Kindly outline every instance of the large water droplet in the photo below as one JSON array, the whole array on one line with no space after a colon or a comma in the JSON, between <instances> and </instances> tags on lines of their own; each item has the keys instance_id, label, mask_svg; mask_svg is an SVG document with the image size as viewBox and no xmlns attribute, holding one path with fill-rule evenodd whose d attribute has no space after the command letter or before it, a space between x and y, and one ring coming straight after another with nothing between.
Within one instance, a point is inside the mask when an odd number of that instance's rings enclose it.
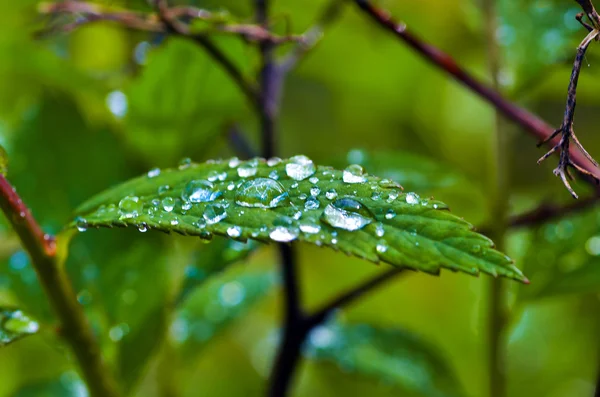
<instances>
[{"instance_id":1,"label":"large water droplet","mask_svg":"<svg viewBox=\"0 0 600 397\"><path fill-rule=\"evenodd\" d=\"M291 178L295 180L302 180L307 178L314 174L316 169L314 164L312 160L307 157L303 155L298 155L290 158L290 162L286 165L286 174Z\"/></svg>"},{"instance_id":2,"label":"large water droplet","mask_svg":"<svg viewBox=\"0 0 600 397\"><path fill-rule=\"evenodd\" d=\"M220 205L214 204L208 204L203 215L203 219L204 218L208 224L214 224L219 222L227 217L227 213L225 209Z\"/></svg>"},{"instance_id":3,"label":"large water droplet","mask_svg":"<svg viewBox=\"0 0 600 397\"><path fill-rule=\"evenodd\" d=\"M133 218L138 216L142 209L142 204L137 196L126 196L119 202L119 206L120 216L124 218Z\"/></svg>"},{"instance_id":4,"label":"large water droplet","mask_svg":"<svg viewBox=\"0 0 600 397\"><path fill-rule=\"evenodd\" d=\"M407 192L405 199L407 203L411 205L415 205L420 203L420 198L417 194L413 192L409 192L408 194Z\"/></svg>"},{"instance_id":5,"label":"large water droplet","mask_svg":"<svg viewBox=\"0 0 600 397\"><path fill-rule=\"evenodd\" d=\"M271 231L269 235L272 240L279 242L289 242L295 240L298 236L298 231L296 228L292 227L281 226L277 226Z\"/></svg>"},{"instance_id":6,"label":"large water droplet","mask_svg":"<svg viewBox=\"0 0 600 397\"><path fill-rule=\"evenodd\" d=\"M204 180L191 180L184 188L182 195L183 202L188 201L193 203L208 202L213 201L217 198L222 195L222 192L215 188L211 182Z\"/></svg>"},{"instance_id":7,"label":"large water droplet","mask_svg":"<svg viewBox=\"0 0 600 397\"><path fill-rule=\"evenodd\" d=\"M373 221L373 216L369 210L361 203L351 198L342 198L328 204L323 213L321 219L325 222L334 227L351 231L358 230L369 224Z\"/></svg>"},{"instance_id":8,"label":"large water droplet","mask_svg":"<svg viewBox=\"0 0 600 397\"><path fill-rule=\"evenodd\" d=\"M162 206L165 211L170 212L172 211L175 205L175 200L171 197L165 197L162 201Z\"/></svg>"},{"instance_id":9,"label":"large water droplet","mask_svg":"<svg viewBox=\"0 0 600 397\"><path fill-rule=\"evenodd\" d=\"M235 199L237 204L246 207L275 208L284 202L288 196L288 194L280 183L270 178L255 178L257 179L248 180L238 188Z\"/></svg>"},{"instance_id":10,"label":"large water droplet","mask_svg":"<svg viewBox=\"0 0 600 397\"><path fill-rule=\"evenodd\" d=\"M352 184L357 183L363 183L368 179L364 175L364 171L363 167L357 164L353 164L348 166L343 172L342 178L344 182Z\"/></svg>"}]
</instances>

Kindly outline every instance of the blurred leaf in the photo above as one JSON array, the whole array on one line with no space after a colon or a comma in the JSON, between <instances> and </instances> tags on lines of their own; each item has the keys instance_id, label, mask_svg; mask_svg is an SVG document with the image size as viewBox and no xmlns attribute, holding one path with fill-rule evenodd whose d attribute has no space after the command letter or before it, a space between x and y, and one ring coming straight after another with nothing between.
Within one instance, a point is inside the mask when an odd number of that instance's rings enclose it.
<instances>
[{"instance_id":1,"label":"blurred leaf","mask_svg":"<svg viewBox=\"0 0 600 397\"><path fill-rule=\"evenodd\" d=\"M184 155L200 154L208 150L226 122L242 119L245 102L237 87L218 65L194 43L180 39L170 38L165 45L152 51L140 77L134 81L127 91L128 111L125 120L125 132L123 136L147 161L157 165L172 164ZM238 43L229 39L224 41L228 49L232 47L239 52Z\"/></svg>"},{"instance_id":2,"label":"blurred leaf","mask_svg":"<svg viewBox=\"0 0 600 397\"><path fill-rule=\"evenodd\" d=\"M5 176L7 176L6 175L8 171L8 156L4 148L0 144L0 173Z\"/></svg>"},{"instance_id":3,"label":"blurred leaf","mask_svg":"<svg viewBox=\"0 0 600 397\"><path fill-rule=\"evenodd\" d=\"M88 394L87 388L75 372L67 372L62 375L60 379L46 381L28 385L22 387L12 396L17 397L78 397L87 396Z\"/></svg>"},{"instance_id":4,"label":"blurred leaf","mask_svg":"<svg viewBox=\"0 0 600 397\"><path fill-rule=\"evenodd\" d=\"M193 293L180 309L171 327L171 335L177 345L184 363L194 359L208 343L234 321L247 313L249 309L273 289L277 282L276 274L272 272L249 272L243 267L237 267L211 279Z\"/></svg>"},{"instance_id":5,"label":"blurred leaf","mask_svg":"<svg viewBox=\"0 0 600 397\"><path fill-rule=\"evenodd\" d=\"M565 273L548 283L540 292L538 296L543 297L553 296L565 294L577 294L596 293L600 292L600 260L597 258L592 258L581 267L572 271ZM600 237L591 237L600 240Z\"/></svg>"},{"instance_id":6,"label":"blurred leaf","mask_svg":"<svg viewBox=\"0 0 600 397\"><path fill-rule=\"evenodd\" d=\"M210 277L226 268L230 264L244 259L260 245L251 239L244 243L244 242L218 237L209 244L205 246L196 253L196 258L193 264L185 269L185 274L180 292L176 300L176 304L180 304L197 287L201 285Z\"/></svg>"},{"instance_id":7,"label":"blurred leaf","mask_svg":"<svg viewBox=\"0 0 600 397\"><path fill-rule=\"evenodd\" d=\"M24 337L37 333L39 329L39 324L21 311L21 310L12 308L0 307L0 347L5 346Z\"/></svg>"},{"instance_id":8,"label":"blurred leaf","mask_svg":"<svg viewBox=\"0 0 600 397\"><path fill-rule=\"evenodd\" d=\"M435 348L425 343L414 335L398 329L383 329L364 324L352 325L334 322L314 328L309 335L306 355L311 359L318 362L331 362L337 364L344 372L368 376L398 387L403 391L402 395L430 397L455 396L461 395L458 381L445 361L440 357Z\"/></svg>"},{"instance_id":9,"label":"blurred leaf","mask_svg":"<svg viewBox=\"0 0 600 397\"><path fill-rule=\"evenodd\" d=\"M214 161L203 164L185 164L178 170L157 170L104 192L82 205L77 212L81 216L72 224L82 229L89 227L135 226L144 232L149 228L165 231L210 238L213 233L244 241L249 238L267 242L288 242L296 239L314 244L328 246L376 262L381 261L436 274L442 267L475 275L481 271L522 281L526 279L508 257L494 250L492 241L474 232L469 223L449 213L445 204L436 201L422 200L414 193L403 194L394 182L363 174L361 166L349 166L344 172L325 167L315 167L312 161L302 155L268 165L263 159L255 159L239 164L238 160Z\"/></svg>"}]
</instances>

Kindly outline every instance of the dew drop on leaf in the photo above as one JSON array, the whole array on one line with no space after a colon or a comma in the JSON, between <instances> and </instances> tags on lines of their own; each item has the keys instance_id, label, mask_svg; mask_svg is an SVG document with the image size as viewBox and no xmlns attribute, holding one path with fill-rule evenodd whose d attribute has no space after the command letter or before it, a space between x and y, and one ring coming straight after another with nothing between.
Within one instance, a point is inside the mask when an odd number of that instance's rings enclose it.
<instances>
[{"instance_id":1,"label":"dew drop on leaf","mask_svg":"<svg viewBox=\"0 0 600 397\"><path fill-rule=\"evenodd\" d=\"M282 161L282 159L278 157L274 157L267 160L267 165L270 167L272 167L278 164Z\"/></svg>"},{"instance_id":2,"label":"dew drop on leaf","mask_svg":"<svg viewBox=\"0 0 600 397\"><path fill-rule=\"evenodd\" d=\"M232 157L228 162L228 164L230 168L234 168L238 166L240 163L240 162L239 158L235 157Z\"/></svg>"},{"instance_id":3,"label":"dew drop on leaf","mask_svg":"<svg viewBox=\"0 0 600 397\"><path fill-rule=\"evenodd\" d=\"M373 217L370 211L361 203L351 198L342 198L328 204L323 213L321 219L328 224L334 227L350 231L358 230L373 222Z\"/></svg>"},{"instance_id":4,"label":"dew drop on leaf","mask_svg":"<svg viewBox=\"0 0 600 397\"><path fill-rule=\"evenodd\" d=\"M162 206L165 211L170 212L172 211L175 205L175 200L171 197L165 197L162 201Z\"/></svg>"},{"instance_id":5,"label":"dew drop on leaf","mask_svg":"<svg viewBox=\"0 0 600 397\"><path fill-rule=\"evenodd\" d=\"M307 210L311 210L318 209L320 205L320 201L313 197L311 197L306 200L304 208Z\"/></svg>"},{"instance_id":6,"label":"dew drop on leaf","mask_svg":"<svg viewBox=\"0 0 600 397\"><path fill-rule=\"evenodd\" d=\"M327 199L332 200L336 198L337 196L337 191L335 189L331 189L327 191L326 194L325 193Z\"/></svg>"},{"instance_id":7,"label":"dew drop on leaf","mask_svg":"<svg viewBox=\"0 0 600 397\"><path fill-rule=\"evenodd\" d=\"M384 253L387 251L388 247L386 243L384 242L379 242L376 247L376 251L379 253Z\"/></svg>"},{"instance_id":8,"label":"dew drop on leaf","mask_svg":"<svg viewBox=\"0 0 600 397\"><path fill-rule=\"evenodd\" d=\"M231 237L238 237L240 236L242 231L241 227L237 226L232 226L227 229L227 235Z\"/></svg>"},{"instance_id":9,"label":"dew drop on leaf","mask_svg":"<svg viewBox=\"0 0 600 397\"><path fill-rule=\"evenodd\" d=\"M353 184L358 183L363 183L368 179L364 175L364 171L363 167L357 164L352 164L347 167L343 172L342 178L345 183Z\"/></svg>"},{"instance_id":10,"label":"dew drop on leaf","mask_svg":"<svg viewBox=\"0 0 600 397\"><path fill-rule=\"evenodd\" d=\"M238 188L235 199L236 203L241 206L247 207L270 208L274 208L280 205L287 199L288 195L284 188L279 182L269 178L255 178L257 179L248 180Z\"/></svg>"},{"instance_id":11,"label":"dew drop on leaf","mask_svg":"<svg viewBox=\"0 0 600 397\"><path fill-rule=\"evenodd\" d=\"M408 194L407 192L405 199L408 204L412 205L416 205L420 203L420 198L417 194L413 192L409 192Z\"/></svg>"},{"instance_id":12,"label":"dew drop on leaf","mask_svg":"<svg viewBox=\"0 0 600 397\"><path fill-rule=\"evenodd\" d=\"M316 234L320 232L321 230L321 226L313 222L308 221L300 223L299 227L302 232L308 234Z\"/></svg>"},{"instance_id":13,"label":"dew drop on leaf","mask_svg":"<svg viewBox=\"0 0 600 397\"><path fill-rule=\"evenodd\" d=\"M227 212L222 206L218 205L208 204L203 215L203 217L208 224L214 224L219 222L227 217Z\"/></svg>"},{"instance_id":14,"label":"dew drop on leaf","mask_svg":"<svg viewBox=\"0 0 600 397\"><path fill-rule=\"evenodd\" d=\"M269 237L273 240L279 242L289 242L295 240L298 236L298 231L296 228L283 226L277 226L270 232Z\"/></svg>"},{"instance_id":15,"label":"dew drop on leaf","mask_svg":"<svg viewBox=\"0 0 600 397\"><path fill-rule=\"evenodd\" d=\"M309 177L309 182L313 184L317 184L319 182L319 178L315 176L314 176L310 178Z\"/></svg>"},{"instance_id":16,"label":"dew drop on leaf","mask_svg":"<svg viewBox=\"0 0 600 397\"><path fill-rule=\"evenodd\" d=\"M182 170L187 168L191 166L192 162L190 158L184 158L179 162L178 167L181 171Z\"/></svg>"},{"instance_id":17,"label":"dew drop on leaf","mask_svg":"<svg viewBox=\"0 0 600 397\"><path fill-rule=\"evenodd\" d=\"M387 219L393 219L396 215L395 211L391 209L390 209L386 212L385 217Z\"/></svg>"},{"instance_id":18,"label":"dew drop on leaf","mask_svg":"<svg viewBox=\"0 0 600 397\"><path fill-rule=\"evenodd\" d=\"M214 186L211 182L204 180L193 180L188 182L184 188L182 194L182 198L184 202L188 201L192 203L209 202L214 200L222 195L222 192L214 187Z\"/></svg>"},{"instance_id":19,"label":"dew drop on leaf","mask_svg":"<svg viewBox=\"0 0 600 397\"><path fill-rule=\"evenodd\" d=\"M311 196L315 197L319 195L320 192L320 188L313 186L312 188L311 186L310 192Z\"/></svg>"},{"instance_id":20,"label":"dew drop on leaf","mask_svg":"<svg viewBox=\"0 0 600 397\"><path fill-rule=\"evenodd\" d=\"M149 178L153 178L159 175L160 175L161 170L158 168L154 168L149 171L148 171L147 175Z\"/></svg>"},{"instance_id":21,"label":"dew drop on leaf","mask_svg":"<svg viewBox=\"0 0 600 397\"><path fill-rule=\"evenodd\" d=\"M290 158L290 162L285 167L287 176L295 180L303 180L309 177L314 174L316 169L314 164L312 160L307 157L303 155L298 155Z\"/></svg>"},{"instance_id":22,"label":"dew drop on leaf","mask_svg":"<svg viewBox=\"0 0 600 397\"><path fill-rule=\"evenodd\" d=\"M119 215L124 218L132 218L137 217L142 209L142 204L137 196L125 196L119 203L119 211L120 211Z\"/></svg>"},{"instance_id":23,"label":"dew drop on leaf","mask_svg":"<svg viewBox=\"0 0 600 397\"><path fill-rule=\"evenodd\" d=\"M245 163L247 164L242 165L237 168L237 172L239 176L245 178L254 176L257 172L257 168L255 164L249 163Z\"/></svg>"},{"instance_id":24,"label":"dew drop on leaf","mask_svg":"<svg viewBox=\"0 0 600 397\"><path fill-rule=\"evenodd\" d=\"M84 232L87 230L88 226L86 219L82 217L76 217L74 221L75 221L75 224L79 232Z\"/></svg>"}]
</instances>

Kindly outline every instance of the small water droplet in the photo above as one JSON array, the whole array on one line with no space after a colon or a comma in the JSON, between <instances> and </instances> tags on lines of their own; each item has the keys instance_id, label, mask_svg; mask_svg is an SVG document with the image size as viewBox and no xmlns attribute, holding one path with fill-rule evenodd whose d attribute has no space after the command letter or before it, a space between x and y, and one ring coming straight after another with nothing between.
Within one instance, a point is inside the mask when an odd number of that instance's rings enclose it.
<instances>
[{"instance_id":1,"label":"small water droplet","mask_svg":"<svg viewBox=\"0 0 600 397\"><path fill-rule=\"evenodd\" d=\"M292 189L294 189L298 188L299 185L298 182L294 182L291 186Z\"/></svg>"},{"instance_id":2,"label":"small water droplet","mask_svg":"<svg viewBox=\"0 0 600 397\"><path fill-rule=\"evenodd\" d=\"M291 178L295 180L302 180L307 178L314 174L316 169L314 164L312 160L307 157L303 155L298 155L291 158L288 164L286 164L286 174Z\"/></svg>"},{"instance_id":3,"label":"small water droplet","mask_svg":"<svg viewBox=\"0 0 600 397\"><path fill-rule=\"evenodd\" d=\"M240 162L239 158L235 157L233 157L228 161L228 165L230 168L234 168L238 166L240 163Z\"/></svg>"},{"instance_id":4,"label":"small water droplet","mask_svg":"<svg viewBox=\"0 0 600 397\"><path fill-rule=\"evenodd\" d=\"M279 242L289 242L295 240L298 236L298 230L292 227L278 226L270 232L269 237L273 240Z\"/></svg>"},{"instance_id":5,"label":"small water droplet","mask_svg":"<svg viewBox=\"0 0 600 397\"><path fill-rule=\"evenodd\" d=\"M247 163L242 165L237 168L237 172L239 176L245 178L254 176L257 172L257 168L255 164L251 163Z\"/></svg>"},{"instance_id":6,"label":"small water droplet","mask_svg":"<svg viewBox=\"0 0 600 397\"><path fill-rule=\"evenodd\" d=\"M228 190L230 191L234 189L235 187L235 183L232 182L228 184L227 189Z\"/></svg>"},{"instance_id":7,"label":"small water droplet","mask_svg":"<svg viewBox=\"0 0 600 397\"><path fill-rule=\"evenodd\" d=\"M363 167L357 164L352 164L347 167L343 172L342 180L346 183L352 184L357 183L363 183L368 179L364 175L364 171Z\"/></svg>"},{"instance_id":8,"label":"small water droplet","mask_svg":"<svg viewBox=\"0 0 600 397\"><path fill-rule=\"evenodd\" d=\"M311 197L306 200L304 208L307 210L311 210L318 209L320 205L320 201L313 197Z\"/></svg>"},{"instance_id":9,"label":"small water droplet","mask_svg":"<svg viewBox=\"0 0 600 397\"><path fill-rule=\"evenodd\" d=\"M203 217L208 224L214 224L219 222L227 217L227 213L225 209L221 205L215 204L208 204L203 215Z\"/></svg>"},{"instance_id":10,"label":"small water droplet","mask_svg":"<svg viewBox=\"0 0 600 397\"><path fill-rule=\"evenodd\" d=\"M269 173L269 178L273 179L274 180L278 180L279 178L278 172L275 170L274 170Z\"/></svg>"},{"instance_id":11,"label":"small water droplet","mask_svg":"<svg viewBox=\"0 0 600 397\"><path fill-rule=\"evenodd\" d=\"M381 194L378 192L373 192L371 196L371 199L375 201L377 201L381 199Z\"/></svg>"},{"instance_id":12,"label":"small water droplet","mask_svg":"<svg viewBox=\"0 0 600 397\"><path fill-rule=\"evenodd\" d=\"M75 218L75 224L79 232L84 232L87 230L88 226L87 220L84 218L79 216Z\"/></svg>"},{"instance_id":13,"label":"small water droplet","mask_svg":"<svg viewBox=\"0 0 600 397\"><path fill-rule=\"evenodd\" d=\"M161 170L158 168L154 168L150 170L149 170L147 174L148 178L153 178L159 175L160 175Z\"/></svg>"},{"instance_id":14,"label":"small water droplet","mask_svg":"<svg viewBox=\"0 0 600 397\"><path fill-rule=\"evenodd\" d=\"M278 164L282 161L282 159L278 157L274 157L267 160L267 165L270 167L272 167Z\"/></svg>"},{"instance_id":15,"label":"small water droplet","mask_svg":"<svg viewBox=\"0 0 600 397\"><path fill-rule=\"evenodd\" d=\"M214 200L222 195L221 191L215 188L215 187L211 182L204 180L193 180L188 182L184 188L181 196L184 202L188 201L192 203L209 202Z\"/></svg>"},{"instance_id":16,"label":"small water droplet","mask_svg":"<svg viewBox=\"0 0 600 397\"><path fill-rule=\"evenodd\" d=\"M158 194L161 195L165 194L166 193L170 190L170 186L168 185L163 185L158 188Z\"/></svg>"},{"instance_id":17,"label":"small water droplet","mask_svg":"<svg viewBox=\"0 0 600 397\"><path fill-rule=\"evenodd\" d=\"M433 204L433 208L436 209L438 209L439 205L438 207L438 204Z\"/></svg>"},{"instance_id":18,"label":"small water droplet","mask_svg":"<svg viewBox=\"0 0 600 397\"><path fill-rule=\"evenodd\" d=\"M309 221L305 221L299 224L299 226L300 230L304 233L309 234L316 234L320 232L321 230L321 226L313 222Z\"/></svg>"},{"instance_id":19,"label":"small water droplet","mask_svg":"<svg viewBox=\"0 0 600 397\"><path fill-rule=\"evenodd\" d=\"M138 225L138 230L141 232L146 232L148 229L148 227L146 223L142 223Z\"/></svg>"},{"instance_id":20,"label":"small water droplet","mask_svg":"<svg viewBox=\"0 0 600 397\"><path fill-rule=\"evenodd\" d=\"M183 211L187 211L191 209L192 205L192 203L188 201L184 201L181 206L181 207Z\"/></svg>"},{"instance_id":21,"label":"small water droplet","mask_svg":"<svg viewBox=\"0 0 600 397\"><path fill-rule=\"evenodd\" d=\"M387 251L388 247L386 243L384 242L379 242L376 247L376 251L379 253L384 253Z\"/></svg>"},{"instance_id":22,"label":"small water droplet","mask_svg":"<svg viewBox=\"0 0 600 397\"><path fill-rule=\"evenodd\" d=\"M331 189L327 191L326 194L325 193L327 199L332 200L336 198L337 196L338 195L336 190L335 189Z\"/></svg>"},{"instance_id":23,"label":"small water droplet","mask_svg":"<svg viewBox=\"0 0 600 397\"><path fill-rule=\"evenodd\" d=\"M237 226L232 226L227 229L227 235L231 237L238 237L240 236L242 231L241 227Z\"/></svg>"},{"instance_id":24,"label":"small water droplet","mask_svg":"<svg viewBox=\"0 0 600 397\"><path fill-rule=\"evenodd\" d=\"M407 203L411 205L415 205L420 203L420 198L417 194L413 192L409 192L408 194L407 192L405 199Z\"/></svg>"},{"instance_id":25,"label":"small water droplet","mask_svg":"<svg viewBox=\"0 0 600 397\"><path fill-rule=\"evenodd\" d=\"M391 209L390 209L386 212L385 217L387 219L393 219L396 215L395 211Z\"/></svg>"},{"instance_id":26,"label":"small water droplet","mask_svg":"<svg viewBox=\"0 0 600 397\"><path fill-rule=\"evenodd\" d=\"M314 176L310 178L309 177L309 182L313 184L317 184L319 182L319 178L315 176Z\"/></svg>"},{"instance_id":27,"label":"small water droplet","mask_svg":"<svg viewBox=\"0 0 600 397\"><path fill-rule=\"evenodd\" d=\"M178 165L178 168L181 170L191 167L192 161L190 158L186 157L186 158L181 159Z\"/></svg>"},{"instance_id":28,"label":"small water droplet","mask_svg":"<svg viewBox=\"0 0 600 397\"><path fill-rule=\"evenodd\" d=\"M282 204L287 199L288 195L284 188L279 182L269 178L257 178L255 179L249 180L242 184L238 190L235 199L237 204L246 207L270 208L274 208Z\"/></svg>"},{"instance_id":29,"label":"small water droplet","mask_svg":"<svg viewBox=\"0 0 600 397\"><path fill-rule=\"evenodd\" d=\"M119 203L119 212L121 217L126 218L133 218L138 216L142 209L142 204L137 196L125 196Z\"/></svg>"},{"instance_id":30,"label":"small water droplet","mask_svg":"<svg viewBox=\"0 0 600 397\"><path fill-rule=\"evenodd\" d=\"M308 196L304 193L301 194L297 197L301 200L306 200Z\"/></svg>"},{"instance_id":31,"label":"small water droplet","mask_svg":"<svg viewBox=\"0 0 600 397\"><path fill-rule=\"evenodd\" d=\"M389 193L388 198L386 201L389 203L393 202L394 201L398 198L399 194L398 192L394 191Z\"/></svg>"},{"instance_id":32,"label":"small water droplet","mask_svg":"<svg viewBox=\"0 0 600 397\"><path fill-rule=\"evenodd\" d=\"M379 237L383 237L385 233L384 227L382 223L378 223L376 227L376 235Z\"/></svg>"},{"instance_id":33,"label":"small water droplet","mask_svg":"<svg viewBox=\"0 0 600 397\"><path fill-rule=\"evenodd\" d=\"M332 226L338 228L351 231L358 230L362 228L373 221L373 216L369 210L361 203L351 198L341 198L327 205L322 215L322 220Z\"/></svg>"},{"instance_id":34,"label":"small water droplet","mask_svg":"<svg viewBox=\"0 0 600 397\"><path fill-rule=\"evenodd\" d=\"M316 197L319 195L321 190L318 187L314 186L312 188L311 186L310 192L311 196Z\"/></svg>"},{"instance_id":35,"label":"small water droplet","mask_svg":"<svg viewBox=\"0 0 600 397\"><path fill-rule=\"evenodd\" d=\"M218 171L212 170L214 171L210 171L207 176L207 180L210 182L214 182L217 181L219 173Z\"/></svg>"},{"instance_id":36,"label":"small water droplet","mask_svg":"<svg viewBox=\"0 0 600 397\"><path fill-rule=\"evenodd\" d=\"M171 197L165 197L162 201L161 203L164 210L168 212L171 212L173 209L175 205L175 200Z\"/></svg>"},{"instance_id":37,"label":"small water droplet","mask_svg":"<svg viewBox=\"0 0 600 397\"><path fill-rule=\"evenodd\" d=\"M397 183L389 179L383 179L379 181L379 186L385 188L401 188L401 186Z\"/></svg>"}]
</instances>

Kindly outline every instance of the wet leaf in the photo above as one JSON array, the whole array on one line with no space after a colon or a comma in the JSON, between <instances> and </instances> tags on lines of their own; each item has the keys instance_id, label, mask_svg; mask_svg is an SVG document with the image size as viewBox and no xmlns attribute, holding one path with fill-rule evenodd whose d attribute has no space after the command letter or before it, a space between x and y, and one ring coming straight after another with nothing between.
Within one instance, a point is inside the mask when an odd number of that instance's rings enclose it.
<instances>
[{"instance_id":1,"label":"wet leaf","mask_svg":"<svg viewBox=\"0 0 600 397\"><path fill-rule=\"evenodd\" d=\"M19 309L2 307L4 308L0 308L0 347L5 346L22 338L37 333L39 329L39 324Z\"/></svg>"},{"instance_id":2,"label":"wet leaf","mask_svg":"<svg viewBox=\"0 0 600 397\"><path fill-rule=\"evenodd\" d=\"M305 156L296 156L286 161L255 159L243 163L234 158L228 161L211 161L204 164L182 163L179 169L155 170L98 195L81 206L77 211L78 218L70 225L83 230L89 227L135 226L141 230L153 229L210 238L215 234L241 241L251 238L263 242L288 242L296 240L329 247L375 262L382 261L435 274L444 268L476 275L480 272L525 281L524 277L508 257L494 250L491 240L473 231L469 223L449 213L444 203L421 198L414 192L404 193L395 182L366 174L359 165L351 165L343 171L316 165Z\"/></svg>"},{"instance_id":3,"label":"wet leaf","mask_svg":"<svg viewBox=\"0 0 600 397\"><path fill-rule=\"evenodd\" d=\"M436 397L461 395L458 382L447 363L440 357L435 348L424 342L414 335L400 329L383 329L364 324L352 325L335 322L314 328L309 335L306 354L313 361L334 363L347 373L368 376L400 388L406 395Z\"/></svg>"}]
</instances>

